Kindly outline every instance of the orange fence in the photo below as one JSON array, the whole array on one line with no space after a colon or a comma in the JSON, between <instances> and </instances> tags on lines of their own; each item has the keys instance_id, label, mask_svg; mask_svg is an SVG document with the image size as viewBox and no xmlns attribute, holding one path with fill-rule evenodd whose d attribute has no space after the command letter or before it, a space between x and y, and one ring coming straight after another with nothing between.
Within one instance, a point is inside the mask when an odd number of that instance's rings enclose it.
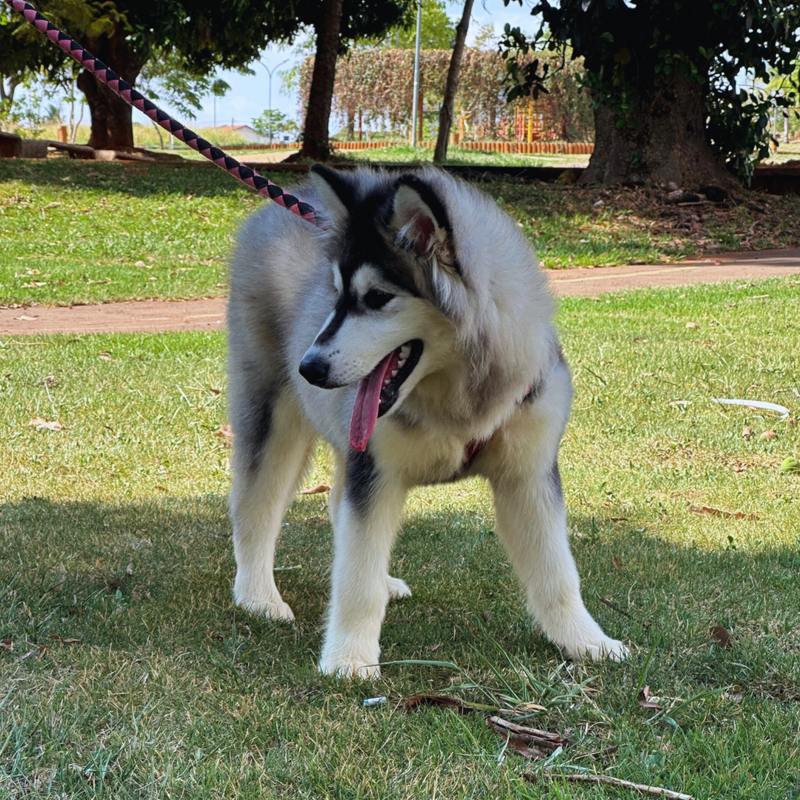
<instances>
[{"instance_id":1,"label":"orange fence","mask_svg":"<svg viewBox=\"0 0 800 800\"><path fill-rule=\"evenodd\" d=\"M472 150L518 154L591 154L594 149L594 143L541 142L494 142L463 142L459 145L454 146ZM331 142L338 151L350 151L409 145L403 141L338 142ZM430 148L434 147L434 142L422 142L417 146Z\"/></svg>"}]
</instances>

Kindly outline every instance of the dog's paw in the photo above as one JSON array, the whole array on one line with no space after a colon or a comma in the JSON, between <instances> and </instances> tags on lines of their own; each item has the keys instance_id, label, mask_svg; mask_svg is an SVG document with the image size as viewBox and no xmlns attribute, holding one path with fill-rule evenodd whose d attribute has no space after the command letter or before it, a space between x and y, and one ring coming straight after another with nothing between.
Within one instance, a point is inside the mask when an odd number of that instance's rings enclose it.
<instances>
[{"instance_id":1,"label":"dog's paw","mask_svg":"<svg viewBox=\"0 0 800 800\"><path fill-rule=\"evenodd\" d=\"M380 667L375 663L368 663L363 659L351 657L333 657L323 655L320 660L319 671L324 674L332 675L338 678L358 678L370 680L376 680L380 678Z\"/></svg>"},{"instance_id":2,"label":"dog's paw","mask_svg":"<svg viewBox=\"0 0 800 800\"><path fill-rule=\"evenodd\" d=\"M624 661L630 656L630 652L627 646L620 641L604 636L601 640L566 648L569 656L575 660L588 660L595 661L608 660L618 662Z\"/></svg>"},{"instance_id":3,"label":"dog's paw","mask_svg":"<svg viewBox=\"0 0 800 800\"><path fill-rule=\"evenodd\" d=\"M268 595L244 591L237 580L233 592L235 602L238 606L255 615L263 616L269 619L277 621L290 622L294 621L294 615L290 606L284 602L278 592Z\"/></svg>"},{"instance_id":4,"label":"dog's paw","mask_svg":"<svg viewBox=\"0 0 800 800\"><path fill-rule=\"evenodd\" d=\"M389 576L387 578L387 583L390 599L400 599L410 597L412 593L408 585L401 579Z\"/></svg>"}]
</instances>

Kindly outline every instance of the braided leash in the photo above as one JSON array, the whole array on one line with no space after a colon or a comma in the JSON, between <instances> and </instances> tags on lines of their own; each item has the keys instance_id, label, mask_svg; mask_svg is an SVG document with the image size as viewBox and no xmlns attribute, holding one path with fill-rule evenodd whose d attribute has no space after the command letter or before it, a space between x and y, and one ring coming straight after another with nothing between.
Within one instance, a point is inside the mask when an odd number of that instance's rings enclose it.
<instances>
[{"instance_id":1,"label":"braided leash","mask_svg":"<svg viewBox=\"0 0 800 800\"><path fill-rule=\"evenodd\" d=\"M313 207L286 192L251 168L245 166L165 113L74 40L58 29L25 0L4 0L7 4L20 13L44 35L100 81L108 86L126 102L141 111L162 128L241 181L290 211L313 224L319 224Z\"/></svg>"}]
</instances>

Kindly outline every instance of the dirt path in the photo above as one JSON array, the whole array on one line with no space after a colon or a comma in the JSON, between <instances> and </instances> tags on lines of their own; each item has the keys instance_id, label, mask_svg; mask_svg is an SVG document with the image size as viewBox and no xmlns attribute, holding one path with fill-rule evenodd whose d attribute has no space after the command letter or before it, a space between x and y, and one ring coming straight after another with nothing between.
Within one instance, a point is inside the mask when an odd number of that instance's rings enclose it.
<instances>
[{"instance_id":1,"label":"dirt path","mask_svg":"<svg viewBox=\"0 0 800 800\"><path fill-rule=\"evenodd\" d=\"M191 330L214 330L223 328L225 323L225 298L188 301L139 301L67 307L0 308L0 335L67 333L133 332L157 332ZM800 249L724 254L714 258L680 262L672 265L636 265L590 269L583 268L553 271L549 273L551 284L559 296L584 296L639 288L673 286L736 280L751 280L779 276L800 275Z\"/></svg>"}]
</instances>

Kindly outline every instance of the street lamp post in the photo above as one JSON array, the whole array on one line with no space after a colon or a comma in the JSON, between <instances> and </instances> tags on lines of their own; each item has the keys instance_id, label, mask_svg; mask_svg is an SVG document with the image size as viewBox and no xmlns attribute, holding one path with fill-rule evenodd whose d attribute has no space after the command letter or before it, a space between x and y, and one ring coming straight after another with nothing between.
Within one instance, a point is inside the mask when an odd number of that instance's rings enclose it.
<instances>
[{"instance_id":1,"label":"street lamp post","mask_svg":"<svg viewBox=\"0 0 800 800\"><path fill-rule=\"evenodd\" d=\"M417 124L420 84L420 53L421 21L422 5L421 0L417 0L417 12L416 29L415 50L414 73L412 119L412 130L411 141L412 147L417 147Z\"/></svg>"},{"instance_id":2,"label":"street lamp post","mask_svg":"<svg viewBox=\"0 0 800 800\"><path fill-rule=\"evenodd\" d=\"M268 72L268 90L269 100L268 115L269 137L269 144L272 145L272 119L271 110L272 112L271 103L271 82L273 74L279 67L288 62L289 59L287 59L277 65L271 70L262 62L259 59L258 63Z\"/></svg>"}]
</instances>

